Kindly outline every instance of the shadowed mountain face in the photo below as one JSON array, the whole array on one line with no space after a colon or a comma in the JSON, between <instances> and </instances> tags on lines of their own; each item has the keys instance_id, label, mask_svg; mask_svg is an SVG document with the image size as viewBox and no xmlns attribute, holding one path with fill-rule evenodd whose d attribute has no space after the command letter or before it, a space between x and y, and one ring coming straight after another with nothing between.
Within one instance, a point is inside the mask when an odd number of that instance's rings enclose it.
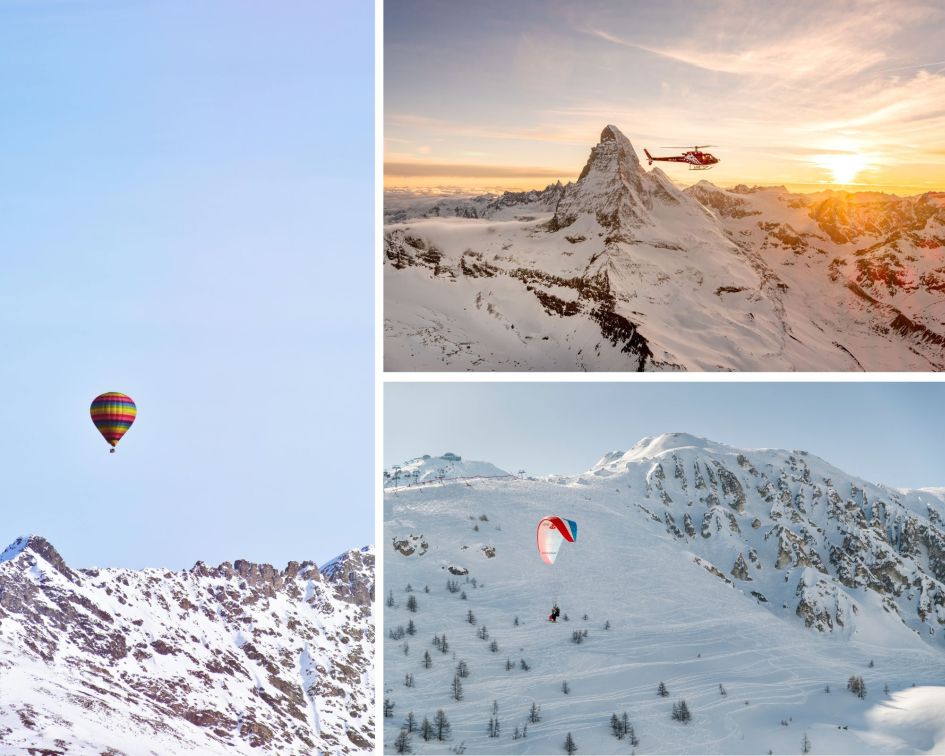
<instances>
[{"instance_id":1,"label":"shadowed mountain face","mask_svg":"<svg viewBox=\"0 0 945 756\"><path fill-rule=\"evenodd\" d=\"M576 182L551 185L544 190L446 199L392 197L385 211L385 359L388 369L465 370L937 370L945 367L945 192L904 198L872 193L792 194L780 187L720 189L705 181L680 191L661 169L644 170L630 141L614 126L606 126Z\"/></svg>"},{"instance_id":2,"label":"shadowed mountain face","mask_svg":"<svg viewBox=\"0 0 945 756\"><path fill-rule=\"evenodd\" d=\"M170 753L293 753L369 751L373 746L373 637L374 558L372 549L348 552L319 569L313 562L290 562L283 570L242 560L211 567L200 562L187 571L70 568L48 540L34 536L16 540L0 557L0 743L5 749L36 748L45 752Z\"/></svg>"}]
</instances>

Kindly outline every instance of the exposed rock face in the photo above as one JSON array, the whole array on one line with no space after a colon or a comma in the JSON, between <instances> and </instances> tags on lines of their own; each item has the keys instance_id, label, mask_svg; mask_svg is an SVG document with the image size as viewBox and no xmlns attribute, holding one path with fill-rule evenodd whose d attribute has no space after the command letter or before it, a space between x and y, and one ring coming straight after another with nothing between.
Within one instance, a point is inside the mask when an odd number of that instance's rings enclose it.
<instances>
[{"instance_id":1,"label":"exposed rock face","mask_svg":"<svg viewBox=\"0 0 945 756\"><path fill-rule=\"evenodd\" d=\"M945 370L945 327L941 315L945 292L945 192L931 192L915 197L846 192L790 193L784 187L720 188L705 180L680 191L660 168L644 169L629 139L612 124L604 128L577 180L534 191L436 200L390 199L385 237L385 326L388 369L515 370ZM691 179L673 168L674 178Z\"/></svg>"},{"instance_id":2,"label":"exposed rock face","mask_svg":"<svg viewBox=\"0 0 945 756\"><path fill-rule=\"evenodd\" d=\"M556 208L552 226L557 229L569 226L583 213L594 214L601 226L610 229L616 229L623 225L631 228L651 221L647 209L653 205L649 183L658 188L658 183L649 181L629 140L615 126L609 125L602 131L599 143L593 148L577 182L567 186Z\"/></svg>"},{"instance_id":3,"label":"exposed rock face","mask_svg":"<svg viewBox=\"0 0 945 756\"><path fill-rule=\"evenodd\" d=\"M47 540L34 536L16 541L0 558L0 751L32 748L36 752L146 753L199 753L340 753L373 749L373 639L374 557L372 549L348 552L320 569L312 562L292 562L283 570L242 560L211 567L199 562L189 571L104 569L72 570Z\"/></svg>"},{"instance_id":4,"label":"exposed rock face","mask_svg":"<svg viewBox=\"0 0 945 756\"><path fill-rule=\"evenodd\" d=\"M596 474L644 493L639 508L648 514L657 502L671 509L663 515L667 531L701 557L699 564L726 581L725 566L736 580L756 583L766 601L785 592L785 584L796 587L785 599L807 626L827 633L850 627L864 588L878 595L884 608L928 639L945 625L945 531L942 527L943 498L932 493L898 491L856 479L806 453L775 450L743 451L684 434L666 434L656 439L646 439L620 458L610 454L593 468ZM669 527L675 513L684 516L684 529ZM690 523L701 516L699 532ZM670 463L676 475L664 474ZM633 476L641 477L638 489Z\"/></svg>"}]
</instances>

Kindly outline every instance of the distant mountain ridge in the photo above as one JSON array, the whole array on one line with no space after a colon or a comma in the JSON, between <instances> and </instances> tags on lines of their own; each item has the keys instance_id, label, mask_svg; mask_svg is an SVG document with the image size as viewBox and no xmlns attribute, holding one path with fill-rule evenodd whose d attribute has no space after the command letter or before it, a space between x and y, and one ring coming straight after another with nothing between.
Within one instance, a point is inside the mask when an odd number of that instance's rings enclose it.
<instances>
[{"instance_id":1,"label":"distant mountain ridge","mask_svg":"<svg viewBox=\"0 0 945 756\"><path fill-rule=\"evenodd\" d=\"M390 369L465 370L941 370L945 362L945 192L930 192L916 197L836 192L792 194L780 187L719 189L706 180L680 191L661 169L644 170L629 140L612 124L604 129L577 181L536 191L463 198L397 198L385 212L385 360Z\"/></svg>"},{"instance_id":2,"label":"distant mountain ridge","mask_svg":"<svg viewBox=\"0 0 945 756\"><path fill-rule=\"evenodd\" d=\"M17 540L0 555L0 747L47 753L81 752L179 754L356 752L373 750L374 553L371 547L344 553L320 569L314 562L290 562L283 570L242 560L211 567L199 562L190 570L72 569L46 539L31 535Z\"/></svg>"}]
</instances>

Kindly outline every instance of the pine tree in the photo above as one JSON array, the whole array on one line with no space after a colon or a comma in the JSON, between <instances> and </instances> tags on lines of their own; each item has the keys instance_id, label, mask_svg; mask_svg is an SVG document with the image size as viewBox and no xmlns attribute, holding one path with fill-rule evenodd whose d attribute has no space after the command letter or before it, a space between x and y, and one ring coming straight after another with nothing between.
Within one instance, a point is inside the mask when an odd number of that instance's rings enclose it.
<instances>
[{"instance_id":1,"label":"pine tree","mask_svg":"<svg viewBox=\"0 0 945 756\"><path fill-rule=\"evenodd\" d=\"M509 657L507 657L507 659L505 667L507 671L514 669L514 665L511 661Z\"/></svg>"},{"instance_id":2,"label":"pine tree","mask_svg":"<svg viewBox=\"0 0 945 756\"><path fill-rule=\"evenodd\" d=\"M806 731L803 736L801 747L801 754L809 754L811 750L811 743L808 736Z\"/></svg>"},{"instance_id":3,"label":"pine tree","mask_svg":"<svg viewBox=\"0 0 945 756\"><path fill-rule=\"evenodd\" d=\"M457 674L455 674L453 680L451 687L453 700L460 701L463 699L463 691L460 676Z\"/></svg>"},{"instance_id":4,"label":"pine tree","mask_svg":"<svg viewBox=\"0 0 945 756\"><path fill-rule=\"evenodd\" d=\"M389 699L385 697L383 707L384 717L387 718L392 717L393 711L395 704Z\"/></svg>"},{"instance_id":5,"label":"pine tree","mask_svg":"<svg viewBox=\"0 0 945 756\"><path fill-rule=\"evenodd\" d=\"M416 632L416 628L412 618L408 623L406 630L406 634L413 636Z\"/></svg>"},{"instance_id":6,"label":"pine tree","mask_svg":"<svg viewBox=\"0 0 945 756\"><path fill-rule=\"evenodd\" d=\"M620 720L615 713L613 713L610 722L612 733L616 738L621 739L623 738L623 730L622 725Z\"/></svg>"},{"instance_id":7,"label":"pine tree","mask_svg":"<svg viewBox=\"0 0 945 756\"><path fill-rule=\"evenodd\" d=\"M415 732L417 729L417 724L416 719L412 711L410 711L407 716L405 720L405 726L408 732L411 733Z\"/></svg>"},{"instance_id":8,"label":"pine tree","mask_svg":"<svg viewBox=\"0 0 945 756\"><path fill-rule=\"evenodd\" d=\"M574 740L570 732L568 732L566 738L564 745L564 749L567 754L572 755L577 752L578 749Z\"/></svg>"},{"instance_id":9,"label":"pine tree","mask_svg":"<svg viewBox=\"0 0 945 756\"><path fill-rule=\"evenodd\" d=\"M457 666L457 673L459 677L464 678L469 676L469 669L467 664L464 660L460 660Z\"/></svg>"},{"instance_id":10,"label":"pine tree","mask_svg":"<svg viewBox=\"0 0 945 756\"><path fill-rule=\"evenodd\" d=\"M444 654L448 653L449 647L445 633L440 640L440 651Z\"/></svg>"},{"instance_id":11,"label":"pine tree","mask_svg":"<svg viewBox=\"0 0 945 756\"><path fill-rule=\"evenodd\" d=\"M530 709L529 716L529 720L532 724L541 721L540 711L540 707L533 701Z\"/></svg>"},{"instance_id":12,"label":"pine tree","mask_svg":"<svg viewBox=\"0 0 945 756\"><path fill-rule=\"evenodd\" d=\"M411 612L416 612L418 607L417 599L413 593L408 598L406 605L406 608Z\"/></svg>"},{"instance_id":13,"label":"pine tree","mask_svg":"<svg viewBox=\"0 0 945 756\"><path fill-rule=\"evenodd\" d=\"M408 754L412 753L409 732L405 729L401 729L395 741L395 749L397 754Z\"/></svg>"},{"instance_id":14,"label":"pine tree","mask_svg":"<svg viewBox=\"0 0 945 756\"><path fill-rule=\"evenodd\" d=\"M445 741L449 736L451 728L450 724L445 713L442 709L438 709L434 717L433 730L438 741Z\"/></svg>"},{"instance_id":15,"label":"pine tree","mask_svg":"<svg viewBox=\"0 0 945 756\"><path fill-rule=\"evenodd\" d=\"M474 615L471 609L467 611L467 619L466 621L470 624L476 624L476 620Z\"/></svg>"},{"instance_id":16,"label":"pine tree","mask_svg":"<svg viewBox=\"0 0 945 756\"><path fill-rule=\"evenodd\" d=\"M390 590L388 596L386 600L386 606L390 608L395 606L395 603L392 590Z\"/></svg>"},{"instance_id":17,"label":"pine tree","mask_svg":"<svg viewBox=\"0 0 945 756\"><path fill-rule=\"evenodd\" d=\"M727 693L723 685L720 682L719 687L720 695L723 696L727 696Z\"/></svg>"},{"instance_id":18,"label":"pine tree","mask_svg":"<svg viewBox=\"0 0 945 756\"><path fill-rule=\"evenodd\" d=\"M491 652L496 653L499 649L497 641L493 639L491 642L489 647Z\"/></svg>"},{"instance_id":19,"label":"pine tree","mask_svg":"<svg viewBox=\"0 0 945 756\"><path fill-rule=\"evenodd\" d=\"M562 684L562 692L567 695L570 691L569 685L568 684L565 680Z\"/></svg>"},{"instance_id":20,"label":"pine tree","mask_svg":"<svg viewBox=\"0 0 945 756\"><path fill-rule=\"evenodd\" d=\"M691 720L691 714L684 699L673 705L672 719L678 721L685 723Z\"/></svg>"},{"instance_id":21,"label":"pine tree","mask_svg":"<svg viewBox=\"0 0 945 756\"><path fill-rule=\"evenodd\" d=\"M425 716L420 726L419 731L420 736L422 737L424 741L429 741L433 736L434 730L428 718Z\"/></svg>"},{"instance_id":22,"label":"pine tree","mask_svg":"<svg viewBox=\"0 0 945 756\"><path fill-rule=\"evenodd\" d=\"M406 673L405 678L404 685L407 687L414 687L414 678L412 673Z\"/></svg>"},{"instance_id":23,"label":"pine tree","mask_svg":"<svg viewBox=\"0 0 945 756\"><path fill-rule=\"evenodd\" d=\"M657 693L661 697L668 697L669 693L664 683L661 681L659 684Z\"/></svg>"},{"instance_id":24,"label":"pine tree","mask_svg":"<svg viewBox=\"0 0 945 756\"><path fill-rule=\"evenodd\" d=\"M520 660L520 667L523 671L527 671L530 670L530 667L522 657Z\"/></svg>"},{"instance_id":25,"label":"pine tree","mask_svg":"<svg viewBox=\"0 0 945 756\"><path fill-rule=\"evenodd\" d=\"M432 664L432 659L429 653L430 652L425 650L423 660L423 666L427 669L431 668Z\"/></svg>"},{"instance_id":26,"label":"pine tree","mask_svg":"<svg viewBox=\"0 0 945 756\"><path fill-rule=\"evenodd\" d=\"M519 626L520 623L519 620L518 616L516 616L513 622L514 626Z\"/></svg>"}]
</instances>

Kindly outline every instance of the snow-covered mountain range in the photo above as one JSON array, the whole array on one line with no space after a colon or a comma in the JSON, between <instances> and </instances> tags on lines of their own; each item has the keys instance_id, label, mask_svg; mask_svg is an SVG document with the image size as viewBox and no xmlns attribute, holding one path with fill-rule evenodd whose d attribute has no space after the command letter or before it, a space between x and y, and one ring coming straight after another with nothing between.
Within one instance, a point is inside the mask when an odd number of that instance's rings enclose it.
<instances>
[{"instance_id":1,"label":"snow-covered mountain range","mask_svg":"<svg viewBox=\"0 0 945 756\"><path fill-rule=\"evenodd\" d=\"M945 745L945 523L945 493L942 489L900 490L857 478L804 451L743 450L684 434L666 434L608 454L585 473L573 476L468 480L388 489L385 500L385 699L385 748L392 752L409 711L418 723L442 709L452 725L449 741L424 740L419 730L409 735L416 752L443 753L463 743L468 753L559 753L569 731L583 753L626 753L632 745L611 735L611 715L627 712L643 753L798 753L806 732L815 753L918 752ZM550 514L577 521L578 541L564 544L553 567L540 561L535 543L536 524ZM673 721L671 707L684 699L693 717L689 724ZM555 599L568 619L553 625L545 620ZM454 700L453 687L460 661L465 663L461 700ZM863 698L845 689L851 677L864 679ZM541 708L541 722L528 721L532 702ZM500 736L489 737L491 718L501 721ZM430 641L447 636L446 653ZM660 681L670 696L656 695Z\"/></svg>"},{"instance_id":2,"label":"snow-covered mountain range","mask_svg":"<svg viewBox=\"0 0 945 756\"><path fill-rule=\"evenodd\" d=\"M390 370L934 370L945 369L945 191L913 197L828 191L797 195L779 187L721 189L704 180L681 191L660 168L644 170L630 141L614 126L606 126L577 181L536 191L449 198L390 196L385 211L385 367Z\"/></svg>"},{"instance_id":3,"label":"snow-covered mountain range","mask_svg":"<svg viewBox=\"0 0 945 756\"><path fill-rule=\"evenodd\" d=\"M0 555L0 749L3 753L212 754L300 754L372 751L374 743L373 599L374 591L374 547L348 552L320 568L313 562L290 562L284 570L240 560L212 567L199 562L188 571L71 568L47 540L33 536L18 539Z\"/></svg>"}]
</instances>

